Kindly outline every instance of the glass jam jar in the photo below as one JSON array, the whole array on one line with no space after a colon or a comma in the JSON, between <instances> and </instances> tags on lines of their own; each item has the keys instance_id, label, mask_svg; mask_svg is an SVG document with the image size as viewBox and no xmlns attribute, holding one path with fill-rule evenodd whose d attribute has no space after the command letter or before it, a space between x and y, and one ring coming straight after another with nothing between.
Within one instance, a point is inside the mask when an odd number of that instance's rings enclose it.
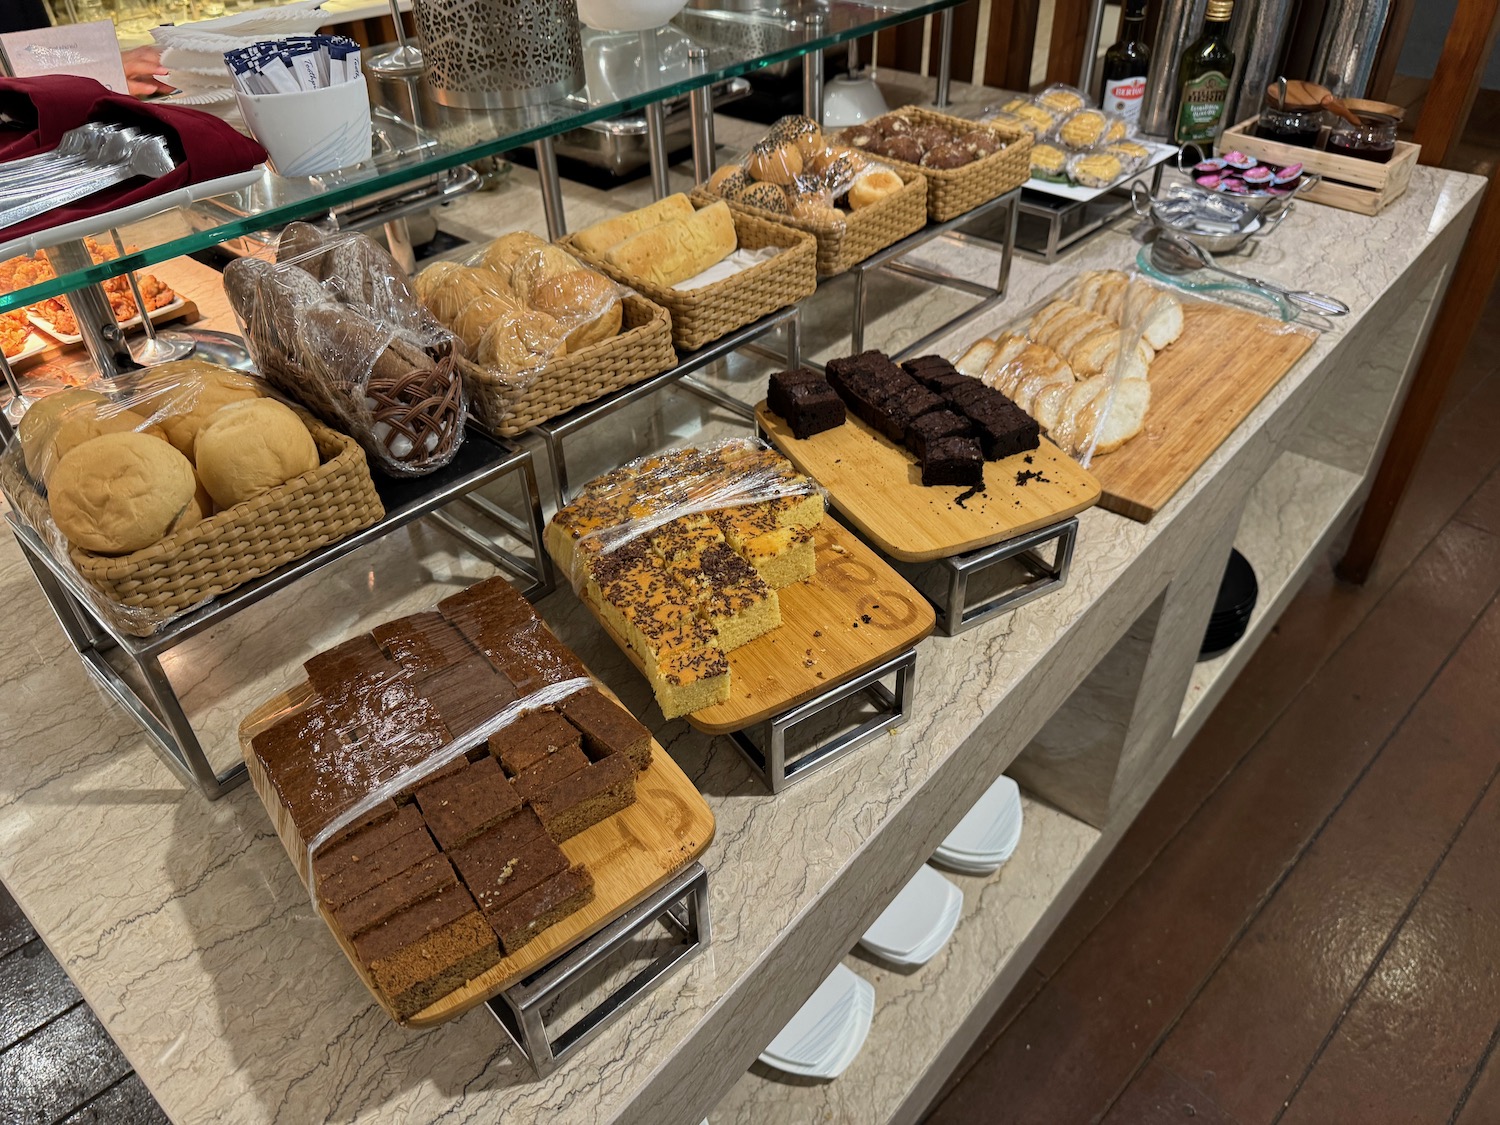
<instances>
[{"instance_id":1,"label":"glass jam jar","mask_svg":"<svg viewBox=\"0 0 1500 1125\"><path fill-rule=\"evenodd\" d=\"M1359 113L1360 125L1355 125L1341 118L1335 118L1327 143L1328 152L1386 164L1393 158L1399 120L1391 115L1375 113Z\"/></svg>"},{"instance_id":2,"label":"glass jam jar","mask_svg":"<svg viewBox=\"0 0 1500 1125\"><path fill-rule=\"evenodd\" d=\"M1325 114L1320 105L1281 105L1276 102L1274 88L1267 93L1255 127L1255 134L1259 137L1306 148L1316 147Z\"/></svg>"}]
</instances>

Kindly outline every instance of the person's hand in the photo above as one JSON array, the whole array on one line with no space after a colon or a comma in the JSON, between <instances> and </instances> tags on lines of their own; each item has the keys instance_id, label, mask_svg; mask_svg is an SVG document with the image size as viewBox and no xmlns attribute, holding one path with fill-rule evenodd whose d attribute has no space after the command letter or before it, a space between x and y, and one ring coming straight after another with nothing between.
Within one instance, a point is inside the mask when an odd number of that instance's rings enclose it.
<instances>
[{"instance_id":1,"label":"person's hand","mask_svg":"<svg viewBox=\"0 0 1500 1125\"><path fill-rule=\"evenodd\" d=\"M168 70L162 66L160 47L148 45L122 52L121 57L127 81L128 93L138 97L142 97L173 92L174 88L160 81L158 77L168 75Z\"/></svg>"}]
</instances>

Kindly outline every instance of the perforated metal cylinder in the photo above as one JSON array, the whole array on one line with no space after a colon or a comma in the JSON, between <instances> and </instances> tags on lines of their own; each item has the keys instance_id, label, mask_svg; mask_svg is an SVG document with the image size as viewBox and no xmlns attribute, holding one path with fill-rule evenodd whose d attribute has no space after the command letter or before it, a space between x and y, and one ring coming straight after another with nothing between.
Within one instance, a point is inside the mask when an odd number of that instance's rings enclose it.
<instances>
[{"instance_id":1,"label":"perforated metal cylinder","mask_svg":"<svg viewBox=\"0 0 1500 1125\"><path fill-rule=\"evenodd\" d=\"M580 31L574 0L413 0L427 80L437 102L461 108L512 108L552 102L579 90L584 84Z\"/></svg>"}]
</instances>

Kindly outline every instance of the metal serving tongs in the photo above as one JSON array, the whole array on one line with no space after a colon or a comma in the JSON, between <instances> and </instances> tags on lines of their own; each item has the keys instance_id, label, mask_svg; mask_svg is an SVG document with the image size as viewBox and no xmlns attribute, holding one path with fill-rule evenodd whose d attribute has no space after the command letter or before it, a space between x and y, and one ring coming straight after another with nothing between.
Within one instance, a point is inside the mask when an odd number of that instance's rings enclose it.
<instances>
[{"instance_id":1,"label":"metal serving tongs","mask_svg":"<svg viewBox=\"0 0 1500 1125\"><path fill-rule=\"evenodd\" d=\"M157 178L170 172L176 166L162 136L137 134L130 137L118 135L107 142L111 162L64 180L59 184L54 181L45 189L0 187L0 230L86 197L106 188L138 176Z\"/></svg>"},{"instance_id":2,"label":"metal serving tongs","mask_svg":"<svg viewBox=\"0 0 1500 1125\"><path fill-rule=\"evenodd\" d=\"M1300 310L1324 316L1343 316L1350 312L1349 306L1336 298L1325 294L1299 290L1290 290L1276 283L1232 272L1217 265L1212 255L1178 232L1164 229L1160 231L1151 246L1151 263L1164 274L1180 275L1206 269L1248 284L1256 289L1279 297Z\"/></svg>"}]
</instances>

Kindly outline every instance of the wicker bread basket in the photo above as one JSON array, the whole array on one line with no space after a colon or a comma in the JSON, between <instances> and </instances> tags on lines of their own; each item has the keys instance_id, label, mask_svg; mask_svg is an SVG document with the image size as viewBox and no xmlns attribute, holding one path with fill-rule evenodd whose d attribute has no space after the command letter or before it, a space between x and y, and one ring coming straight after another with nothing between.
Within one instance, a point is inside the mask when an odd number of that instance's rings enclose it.
<instances>
[{"instance_id":1,"label":"wicker bread basket","mask_svg":"<svg viewBox=\"0 0 1500 1125\"><path fill-rule=\"evenodd\" d=\"M908 106L893 111L891 115L903 117L916 126L937 126L956 134L972 131L985 132L1005 146L1000 151L955 169L937 169L911 164L874 153L869 155L898 169L903 175L920 174L927 179L927 215L935 222L947 221L1024 184L1030 175L1031 134L1024 129L999 123L975 122L916 106Z\"/></svg>"},{"instance_id":2,"label":"wicker bread basket","mask_svg":"<svg viewBox=\"0 0 1500 1125\"><path fill-rule=\"evenodd\" d=\"M618 269L603 259L583 251L566 237L560 245L621 283L641 291L670 312L673 343L683 352L693 351L741 327L811 295L815 291L817 245L812 237L757 216L761 213L732 209L739 248L753 251L770 246L782 247L782 253L714 284L687 291L651 284ZM694 201L700 208L716 201L713 197L695 192Z\"/></svg>"},{"instance_id":3,"label":"wicker bread basket","mask_svg":"<svg viewBox=\"0 0 1500 1125\"><path fill-rule=\"evenodd\" d=\"M672 326L666 310L639 295L628 294L623 297L622 324L620 334L557 358L520 390L499 373L463 359L459 365L469 396L469 412L487 429L500 437L511 437L574 408L672 368L677 362L672 345Z\"/></svg>"},{"instance_id":4,"label":"wicker bread basket","mask_svg":"<svg viewBox=\"0 0 1500 1125\"><path fill-rule=\"evenodd\" d=\"M810 220L772 212L730 201L730 208L737 213L762 218L812 235L817 243L816 266L818 276L836 275L921 228L927 221L926 202L927 182L921 170L907 166L897 171L905 184L902 190L858 211L847 212L838 220ZM705 203L717 198L701 188L692 194L696 202Z\"/></svg>"},{"instance_id":5,"label":"wicker bread basket","mask_svg":"<svg viewBox=\"0 0 1500 1125\"><path fill-rule=\"evenodd\" d=\"M379 521L386 514L369 472L364 452L353 438L333 430L303 410L298 410L317 446L322 464L313 470L128 555L106 557L71 547L70 561L84 582L98 592L97 607L110 622L129 635L150 636L175 616ZM48 542L55 538L47 500L14 457L0 458L0 485L22 518Z\"/></svg>"}]
</instances>

